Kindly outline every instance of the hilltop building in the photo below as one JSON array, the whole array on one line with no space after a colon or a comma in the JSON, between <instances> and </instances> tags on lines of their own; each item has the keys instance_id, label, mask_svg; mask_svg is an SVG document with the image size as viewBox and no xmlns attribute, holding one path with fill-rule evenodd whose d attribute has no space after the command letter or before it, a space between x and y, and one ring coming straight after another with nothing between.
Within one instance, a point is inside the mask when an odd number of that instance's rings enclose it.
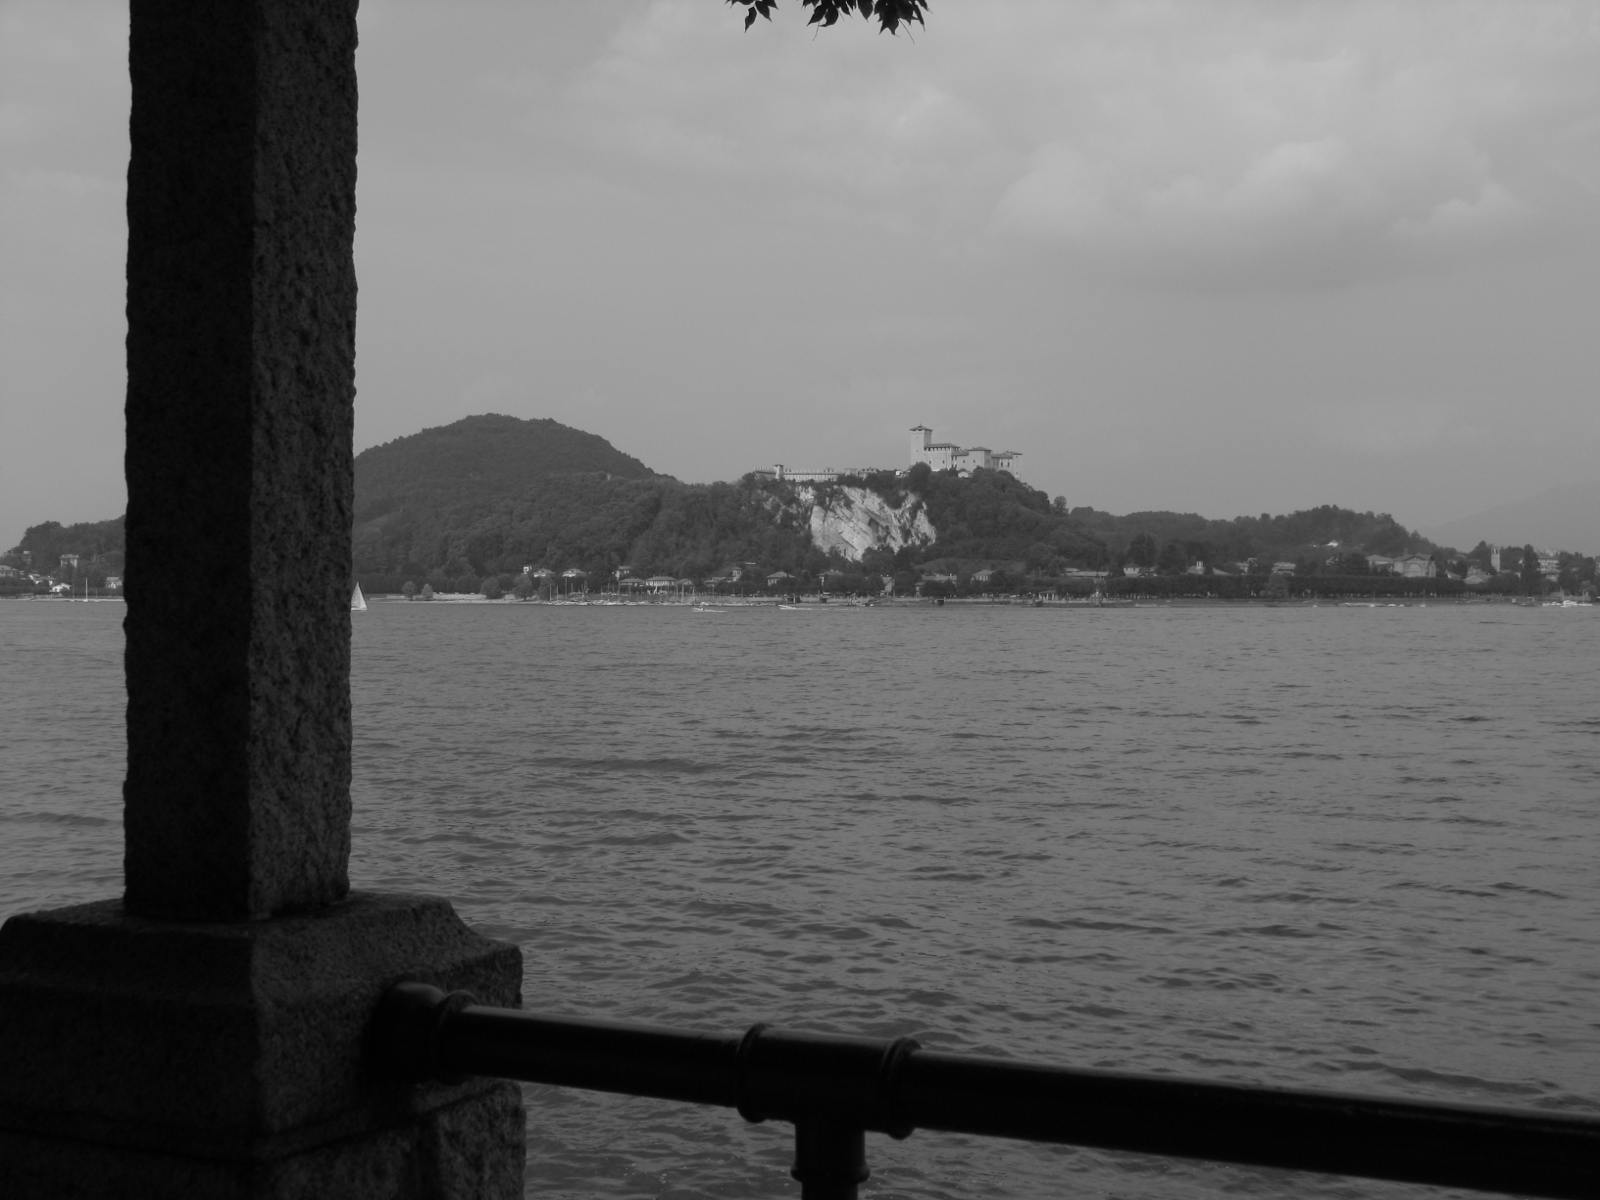
<instances>
[{"instance_id":1,"label":"hilltop building","mask_svg":"<svg viewBox=\"0 0 1600 1200\"><path fill-rule=\"evenodd\" d=\"M948 442L933 442L933 429L919 424L911 429L909 468L920 462L926 463L934 470L953 470L964 476L978 469L1003 470L1019 476L1017 461L1021 456L1020 452L1009 450L995 452L986 447L964 447ZM856 466L839 469L829 466L822 469L795 469L779 462L771 469L758 469L751 473L760 478L799 483L831 483L844 476L863 477L887 468ZM899 473L903 474L906 468L900 468Z\"/></svg>"},{"instance_id":2,"label":"hilltop building","mask_svg":"<svg viewBox=\"0 0 1600 1200\"><path fill-rule=\"evenodd\" d=\"M875 472L881 468L867 467L850 467L840 470L830 466L820 470L794 470L779 462L773 471L759 471L755 474L766 476L793 483L828 483L847 475L861 477Z\"/></svg>"},{"instance_id":3,"label":"hilltop building","mask_svg":"<svg viewBox=\"0 0 1600 1200\"><path fill-rule=\"evenodd\" d=\"M1014 450L994 451L982 446L964 447L948 442L934 442L932 429L922 424L910 429L910 464L927 463L932 470L953 470L965 474L977 469L1006 470L1014 475L1018 474L1016 460L1022 455Z\"/></svg>"}]
</instances>

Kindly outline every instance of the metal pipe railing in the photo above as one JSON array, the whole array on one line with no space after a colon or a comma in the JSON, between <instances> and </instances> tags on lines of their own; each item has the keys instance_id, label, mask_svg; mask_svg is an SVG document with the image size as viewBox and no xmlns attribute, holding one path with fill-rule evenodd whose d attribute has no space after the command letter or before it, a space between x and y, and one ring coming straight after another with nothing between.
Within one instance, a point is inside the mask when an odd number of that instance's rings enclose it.
<instances>
[{"instance_id":1,"label":"metal pipe railing","mask_svg":"<svg viewBox=\"0 0 1600 1200\"><path fill-rule=\"evenodd\" d=\"M1600 1198L1600 1118L1251 1086L1049 1066L923 1050L913 1038L884 1040L753 1027L741 1035L709 1035L634 1023L539 1015L475 1004L467 993L448 994L425 984L400 983L386 993L374 1022L374 1055L387 1071L415 1080L480 1075L734 1108L748 1121L783 1120L796 1125L795 1178L801 1182L803 1200L853 1200L866 1175L865 1131L903 1138L918 1128L1571 1200Z\"/></svg>"}]
</instances>

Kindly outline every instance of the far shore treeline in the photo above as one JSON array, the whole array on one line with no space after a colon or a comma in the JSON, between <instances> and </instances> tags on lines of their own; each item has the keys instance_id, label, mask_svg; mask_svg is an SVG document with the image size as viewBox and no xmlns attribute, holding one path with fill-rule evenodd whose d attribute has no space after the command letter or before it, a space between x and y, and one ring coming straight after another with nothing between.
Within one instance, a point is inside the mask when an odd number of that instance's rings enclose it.
<instances>
[{"instance_id":1,"label":"far shore treeline","mask_svg":"<svg viewBox=\"0 0 1600 1200\"><path fill-rule=\"evenodd\" d=\"M1395 597L1580 593L1595 589L1595 558L1530 546L1494 550L1482 542L1466 551L1434 544L1387 515L1326 505L1293 513L1214 519L1174 512L1106 513L1050 497L1001 471L978 471L966 477L918 466L800 486L757 471L731 482L689 485L656 473L596 436L550 421L490 415L469 418L366 450L355 461L353 578L370 594L476 593L531 598L579 590L614 590L654 578L699 591L947 596L993 594L1121 595L1170 598ZM123 521L35 525L0 561L0 596L114 588L124 569ZM815 508L850 508L852 488L900 514L922 513L937 535L931 543L883 544L853 559L815 544L809 517ZM1412 575L1392 573L1384 561L1409 557Z\"/></svg>"}]
</instances>

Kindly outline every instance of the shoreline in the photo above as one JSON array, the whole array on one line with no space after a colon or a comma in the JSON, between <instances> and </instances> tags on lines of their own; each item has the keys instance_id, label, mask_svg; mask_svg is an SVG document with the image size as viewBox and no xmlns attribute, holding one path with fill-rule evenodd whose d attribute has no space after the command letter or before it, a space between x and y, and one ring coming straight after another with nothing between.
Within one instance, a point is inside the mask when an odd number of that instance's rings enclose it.
<instances>
[{"instance_id":1,"label":"shoreline","mask_svg":"<svg viewBox=\"0 0 1600 1200\"><path fill-rule=\"evenodd\" d=\"M1372 608L1444 606L1459 607L1473 606L1594 608L1600 605L1580 601L1571 603L1530 597L1479 596L1365 597L1352 596L1284 598L1244 597L1111 597L1099 602L1089 598L1055 599L1024 597L874 597L866 600L762 597L626 598L521 599L511 596L490 599L478 594L442 593L425 600L390 593L367 595L368 602L462 605L523 605L545 607L711 608L716 609L755 608L796 609L948 607L983 608L1101 609L1192 607L1239 607L1294 608L1335 607Z\"/></svg>"}]
</instances>

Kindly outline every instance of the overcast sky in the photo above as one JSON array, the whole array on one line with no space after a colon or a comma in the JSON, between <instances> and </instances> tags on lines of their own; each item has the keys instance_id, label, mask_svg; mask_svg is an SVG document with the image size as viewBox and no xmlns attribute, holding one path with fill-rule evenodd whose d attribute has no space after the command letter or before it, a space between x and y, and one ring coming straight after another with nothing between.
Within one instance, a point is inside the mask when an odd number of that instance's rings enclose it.
<instances>
[{"instance_id":1,"label":"overcast sky","mask_svg":"<svg viewBox=\"0 0 1600 1200\"><path fill-rule=\"evenodd\" d=\"M1053 496L1117 512L1166 507L1221 517L1329 503L1388 512L1416 527L1596 475L1600 456L1600 3L1505 3L942 0L914 36L882 37L861 20L815 34L795 0L748 32L721 1L362 0L357 450L482 411L552 418L602 436L657 470L699 483L782 462L793 468L904 465L907 427L926 423L940 440L1022 451L1020 475ZM0 0L0 543L12 545L29 523L107 518L122 511L127 5L90 0Z\"/></svg>"}]
</instances>

